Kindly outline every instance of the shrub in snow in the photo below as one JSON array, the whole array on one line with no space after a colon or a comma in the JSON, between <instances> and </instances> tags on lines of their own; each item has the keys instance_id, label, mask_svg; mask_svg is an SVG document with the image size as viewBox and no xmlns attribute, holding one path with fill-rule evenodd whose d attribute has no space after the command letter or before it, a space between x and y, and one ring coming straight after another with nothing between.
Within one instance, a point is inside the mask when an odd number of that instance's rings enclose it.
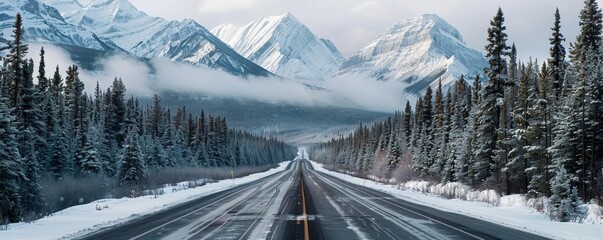
<instances>
[{"instance_id":1,"label":"shrub in snow","mask_svg":"<svg viewBox=\"0 0 603 240\"><path fill-rule=\"evenodd\" d=\"M546 197L539 197L537 198L529 198L526 203L526 207L527 206L534 209L538 212L543 213L545 212L546 204L545 204L547 201Z\"/></svg>"},{"instance_id":2,"label":"shrub in snow","mask_svg":"<svg viewBox=\"0 0 603 240\"><path fill-rule=\"evenodd\" d=\"M490 204L494 206L499 206L501 199L499 195L496 191L492 190L488 190L480 191L473 190L468 186L458 182L450 182L445 184L441 183L435 185L431 185L431 183L426 181L410 181L400 185L405 189L411 189L415 191L419 191L423 193L430 193L450 199L460 199L470 201L479 201L484 202Z\"/></svg>"},{"instance_id":3,"label":"shrub in snow","mask_svg":"<svg viewBox=\"0 0 603 240\"><path fill-rule=\"evenodd\" d=\"M598 204L598 201L592 199L591 203L586 205L586 206L588 213L585 218L584 221L585 223L596 224L603 224L603 207Z\"/></svg>"},{"instance_id":4,"label":"shrub in snow","mask_svg":"<svg viewBox=\"0 0 603 240\"><path fill-rule=\"evenodd\" d=\"M478 201L487 203L493 206L499 206L500 204L501 199L498 193L494 190L486 190L480 191L472 190L467 193L465 199L468 201Z\"/></svg>"},{"instance_id":5,"label":"shrub in snow","mask_svg":"<svg viewBox=\"0 0 603 240\"><path fill-rule=\"evenodd\" d=\"M410 189L415 191L419 191L423 193L424 193L428 192L429 188L429 187L431 183L426 181L410 181L403 184L405 190L406 189Z\"/></svg>"}]
</instances>

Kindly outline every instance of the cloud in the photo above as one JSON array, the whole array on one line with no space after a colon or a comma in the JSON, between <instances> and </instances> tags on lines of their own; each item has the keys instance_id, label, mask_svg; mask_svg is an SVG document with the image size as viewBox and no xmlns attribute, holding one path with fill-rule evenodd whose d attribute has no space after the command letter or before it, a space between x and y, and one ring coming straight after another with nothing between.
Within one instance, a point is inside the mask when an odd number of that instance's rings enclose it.
<instances>
[{"instance_id":1,"label":"cloud","mask_svg":"<svg viewBox=\"0 0 603 240\"><path fill-rule=\"evenodd\" d=\"M131 57L122 55L116 55L100 59L95 63L99 67L97 71L90 71L80 68L79 78L84 82L86 90L89 94L93 93L96 83L104 90L110 87L115 78L121 78L126 86L128 95L143 96L149 96L167 91L206 96L224 97L253 100L271 103L284 103L308 106L335 106L385 112L392 112L402 108L403 99L401 83L396 81L379 81L359 76L350 76L334 78L328 81L316 80L306 82L318 83L323 86L317 87L295 81L278 78L255 77L245 78L238 77L222 71L202 66L194 66L189 64L172 62L166 59L152 59L147 64ZM68 53L56 46L44 44L45 51L46 73L49 78L54 74L56 66L60 66L60 73L64 78L67 67L74 64ZM31 43L28 57L33 58L37 67L39 60L39 51L42 45Z\"/></svg>"},{"instance_id":2,"label":"cloud","mask_svg":"<svg viewBox=\"0 0 603 240\"><path fill-rule=\"evenodd\" d=\"M184 93L195 93L215 96L248 99L272 103L286 103L310 106L334 106L356 108L377 111L392 112L401 108L401 86L399 82L392 81L386 82L354 76L336 78L325 82L321 88L313 87L294 81L277 78L240 78L221 71L212 69L171 62L166 60L154 60L152 64L157 72L152 84L158 90L163 91L167 90Z\"/></svg>"},{"instance_id":3,"label":"cloud","mask_svg":"<svg viewBox=\"0 0 603 240\"><path fill-rule=\"evenodd\" d=\"M259 0L207 0L202 2L199 9L202 13L221 13L237 11L251 9L257 4Z\"/></svg>"},{"instance_id":4,"label":"cloud","mask_svg":"<svg viewBox=\"0 0 603 240\"><path fill-rule=\"evenodd\" d=\"M98 59L97 64L101 70L97 71L90 71L80 68L79 73L80 80L85 84L86 92L92 93L98 81L100 89L106 89L111 86L114 78L122 78L129 94L133 94L139 96L146 96L151 95L155 92L149 84L150 74L150 70L147 65L130 57L119 55ZM57 65L59 68L59 72L63 78L66 76L66 71L69 66L76 64L70 57L69 53L59 47L49 44L40 44L37 43L29 45L30 52L27 57L33 59L37 70L39 62L39 53L42 46L45 50L46 77L50 78L54 75Z\"/></svg>"}]
</instances>

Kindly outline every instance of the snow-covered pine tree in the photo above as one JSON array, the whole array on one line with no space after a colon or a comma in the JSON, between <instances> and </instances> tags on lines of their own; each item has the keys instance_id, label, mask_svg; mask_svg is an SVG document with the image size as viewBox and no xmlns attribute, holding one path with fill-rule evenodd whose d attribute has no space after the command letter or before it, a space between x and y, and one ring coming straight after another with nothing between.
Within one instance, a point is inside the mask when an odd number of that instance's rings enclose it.
<instances>
[{"instance_id":1,"label":"snow-covered pine tree","mask_svg":"<svg viewBox=\"0 0 603 240\"><path fill-rule=\"evenodd\" d=\"M2 217L1 222L17 222L21 220L23 210L21 196L21 190L19 184L25 177L22 167L23 165L21 156L18 149L18 143L16 138L17 130L15 126L14 119L7 106L8 99L4 97L0 97L0 191L3 197L0 198L0 214Z\"/></svg>"},{"instance_id":2,"label":"snow-covered pine tree","mask_svg":"<svg viewBox=\"0 0 603 240\"><path fill-rule=\"evenodd\" d=\"M410 101L407 100L405 107L404 114L402 129L403 129L403 136L405 140L406 145L405 146L407 149L411 147L411 143L413 126L414 123L412 122L413 116L412 107L411 109Z\"/></svg>"},{"instance_id":3,"label":"snow-covered pine tree","mask_svg":"<svg viewBox=\"0 0 603 240\"><path fill-rule=\"evenodd\" d=\"M455 91L453 95L453 106L450 114L451 116L451 124L450 141L451 145L449 149L449 157L448 161L454 161L454 174L453 178L457 181L468 183L467 175L468 173L468 163L470 154L468 150L471 140L469 131L470 131L469 125L473 123L469 117L472 110L471 97L471 92L465 81L464 76L461 76L455 83Z\"/></svg>"},{"instance_id":4,"label":"snow-covered pine tree","mask_svg":"<svg viewBox=\"0 0 603 240\"><path fill-rule=\"evenodd\" d=\"M125 94L126 88L121 79L115 78L113 82L109 98L110 98L110 112L107 112L108 118L107 125L110 132L109 136L114 137L118 148L120 148L123 146L126 136L126 113Z\"/></svg>"},{"instance_id":5,"label":"snow-covered pine tree","mask_svg":"<svg viewBox=\"0 0 603 240\"><path fill-rule=\"evenodd\" d=\"M555 19L552 29L552 35L549 39L551 45L550 50L550 57L548 60L549 65L552 75L553 85L553 89L555 100L559 100L560 94L563 87L563 80L564 80L566 64L565 59L566 52L565 48L562 43L566 40L561 32L561 18L560 13L558 8L557 8L554 15Z\"/></svg>"},{"instance_id":6,"label":"snow-covered pine tree","mask_svg":"<svg viewBox=\"0 0 603 240\"><path fill-rule=\"evenodd\" d=\"M436 162L441 160L442 164L442 182L451 182L456 181L455 176L455 170L456 170L454 158L451 158L449 154L451 150L449 149L455 148L457 143L450 143L451 122L452 116L454 113L454 104L452 94L450 88L447 92L446 99L444 119L444 122L442 126L442 133L440 136L440 142L443 146L440 150L440 152L436 154Z\"/></svg>"},{"instance_id":7,"label":"snow-covered pine tree","mask_svg":"<svg viewBox=\"0 0 603 240\"><path fill-rule=\"evenodd\" d=\"M82 132L81 141L83 142L83 146L78 154L79 160L78 158L79 168L82 175L88 175L93 174L97 175L103 173L104 173L104 165L106 165L103 161L97 148L95 143L99 142L97 139L99 138L100 132L96 131L93 128L89 127ZM90 136L94 134L96 136Z\"/></svg>"},{"instance_id":8,"label":"snow-covered pine tree","mask_svg":"<svg viewBox=\"0 0 603 240\"><path fill-rule=\"evenodd\" d=\"M8 105L10 109L16 108L19 100L19 95L24 77L24 71L27 67L26 61L24 60L28 52L29 48L27 44L23 41L24 34L23 21L20 13L17 13L13 26L13 35L10 36L14 39L8 43L9 52L4 60L9 64L10 68L9 83L9 100Z\"/></svg>"},{"instance_id":9,"label":"snow-covered pine tree","mask_svg":"<svg viewBox=\"0 0 603 240\"><path fill-rule=\"evenodd\" d=\"M433 144L430 139L430 135L432 127L433 115L433 95L432 97L433 90L429 87L428 87L422 101L420 120L418 121L421 126L420 130L416 133L419 139L414 157L416 158L415 162L413 165L413 169L418 172L424 175L428 174L430 168L433 163L433 160L430 156L431 151Z\"/></svg>"},{"instance_id":10,"label":"snow-covered pine tree","mask_svg":"<svg viewBox=\"0 0 603 240\"><path fill-rule=\"evenodd\" d=\"M46 156L49 156L49 141L48 143L50 132L49 128L47 125L48 120L50 117L50 109L47 109L50 101L51 96L49 90L50 84L45 72L45 52L42 46L40 53L40 60L38 68L38 83L35 89L34 98L36 110L39 114L39 118L36 120L40 122L35 125L37 134L38 140L35 147L40 156L40 164L47 164L48 161Z\"/></svg>"},{"instance_id":11,"label":"snow-covered pine tree","mask_svg":"<svg viewBox=\"0 0 603 240\"><path fill-rule=\"evenodd\" d=\"M602 196L601 187L599 182L603 177L601 170L603 167L603 130L600 129L603 127L603 81L601 78L603 77L601 61L603 59L600 53L587 50L586 73L583 84L585 85L585 111L583 116L585 117L585 127L586 147L587 153L584 165L585 174L587 178L585 181L585 188L584 199L598 198Z\"/></svg>"},{"instance_id":12,"label":"snow-covered pine tree","mask_svg":"<svg viewBox=\"0 0 603 240\"><path fill-rule=\"evenodd\" d=\"M514 173L510 176L510 180L515 183L510 187L512 192L526 193L528 186L528 176L525 171L528 167L528 161L525 155L525 147L527 144L526 132L529 117L527 112L529 107L528 102L528 73L526 73L526 67L521 63L519 70L519 82L517 90L517 95L515 99L514 109L512 111L513 125L513 129L511 129L511 137L510 150L508 154L509 161L503 169L503 171Z\"/></svg>"},{"instance_id":13,"label":"snow-covered pine tree","mask_svg":"<svg viewBox=\"0 0 603 240\"><path fill-rule=\"evenodd\" d=\"M552 195L548 200L547 211L551 220L563 222L581 222L585 215L585 213L582 207L582 201L575 186L572 186L571 181L572 175L568 173L563 164L559 164L555 170L555 175L550 182Z\"/></svg>"},{"instance_id":14,"label":"snow-covered pine tree","mask_svg":"<svg viewBox=\"0 0 603 240\"><path fill-rule=\"evenodd\" d=\"M493 154L495 154L494 159L496 166L494 172L497 179L498 192L503 193L510 194L510 178L509 173L506 168L505 168L509 161L508 154L509 156L509 150L512 144L512 142L509 131L510 121L511 121L508 112L507 104L507 100L503 100L501 107L501 113L499 117L499 124L497 134L496 149Z\"/></svg>"},{"instance_id":15,"label":"snow-covered pine tree","mask_svg":"<svg viewBox=\"0 0 603 240\"><path fill-rule=\"evenodd\" d=\"M490 23L488 34L486 49L486 56L490 67L485 68L485 74L489 77L482 92L481 102L477 113L477 131L476 140L475 179L478 183L488 180L493 175L496 165L493 158L496 147L496 141L500 117L504 94L504 87L511 84L506 76L507 68L506 56L508 56L510 47L506 43L507 39L506 28L504 24L505 19L501 8L499 8L496 15Z\"/></svg>"},{"instance_id":16,"label":"snow-covered pine tree","mask_svg":"<svg viewBox=\"0 0 603 240\"><path fill-rule=\"evenodd\" d=\"M508 82L510 83L510 87L506 94L505 98L506 98L508 106L507 107L511 112L515 107L516 98L517 94L517 89L519 84L518 75L518 64L519 64L518 60L517 51L515 43L513 43L510 50L507 77L508 75ZM513 125L511 120L510 126L514 126Z\"/></svg>"},{"instance_id":17,"label":"snow-covered pine tree","mask_svg":"<svg viewBox=\"0 0 603 240\"><path fill-rule=\"evenodd\" d=\"M445 135L448 133L444 130L445 118L445 109L442 88L441 80L440 80L437 87L434 100L433 111L433 121L431 129L429 133L429 140L432 144L429 154L429 158L431 159L432 163L429 167L429 173L433 176L438 178L442 177L441 171L442 171L446 162L446 157L441 153L447 152L446 147L447 140Z\"/></svg>"},{"instance_id":18,"label":"snow-covered pine tree","mask_svg":"<svg viewBox=\"0 0 603 240\"><path fill-rule=\"evenodd\" d=\"M122 154L120 167L118 173L118 177L120 185L135 185L140 184L144 177L145 168L144 164L142 160L142 154L140 150L139 139L137 132L138 131L135 126L134 129L130 129L127 136Z\"/></svg>"}]
</instances>

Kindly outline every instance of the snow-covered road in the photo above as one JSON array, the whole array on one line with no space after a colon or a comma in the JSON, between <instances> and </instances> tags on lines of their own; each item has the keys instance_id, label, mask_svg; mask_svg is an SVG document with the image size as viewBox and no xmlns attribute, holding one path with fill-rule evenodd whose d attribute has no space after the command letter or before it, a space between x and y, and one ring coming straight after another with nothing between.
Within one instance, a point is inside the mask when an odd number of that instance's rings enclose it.
<instances>
[{"instance_id":1,"label":"snow-covered road","mask_svg":"<svg viewBox=\"0 0 603 240\"><path fill-rule=\"evenodd\" d=\"M320 163L310 162L317 173L343 187L342 191L353 191L358 188L361 192L371 191L379 194L382 198L366 196L364 201L375 202L389 202L400 205L411 203L421 209L435 209L441 211L440 215L465 216L484 222L505 227L497 231L504 236L500 239L512 239L509 231L502 229L516 229L555 239L573 240L602 239L603 233L603 228L601 224L585 224L550 221L545 215L523 205L513 196L503 197L501 201L510 203L500 204L503 206L496 207L484 202L474 202L457 199L448 199L430 194L426 194L410 189L401 189L395 185L390 185L342 174L324 169ZM467 224L463 217L459 217L457 222ZM484 231L480 226L478 231ZM515 238L519 239L533 239L531 238Z\"/></svg>"},{"instance_id":2,"label":"snow-covered road","mask_svg":"<svg viewBox=\"0 0 603 240\"><path fill-rule=\"evenodd\" d=\"M174 187L168 186L163 189L164 195L133 198L109 199L98 200L88 204L80 205L69 208L31 223L18 223L8 225L8 229L0 231L0 239L21 240L70 239L82 237L98 231L116 228L127 225L127 223L132 222L165 212L181 213L182 216L196 211L205 212L214 207L210 206L202 210L195 208L187 209L182 212L174 212L178 207L200 199L208 199L221 206L223 202L219 200L232 193L249 195L248 191L265 189L264 196L273 190L278 183L273 180L292 171L286 167L292 162L283 162L278 167L265 172L253 174L242 178L222 180L217 182L194 188L184 189L185 183L181 186ZM273 205L279 205L278 199L282 199L282 194L274 197L272 204L264 204L270 206L265 212L275 211ZM158 223L143 231L137 232L140 234L175 219L159 219ZM261 196L254 192L252 196L257 196L256 201L261 202ZM281 184L279 188L287 189L286 182ZM249 234L255 233L251 229Z\"/></svg>"}]
</instances>

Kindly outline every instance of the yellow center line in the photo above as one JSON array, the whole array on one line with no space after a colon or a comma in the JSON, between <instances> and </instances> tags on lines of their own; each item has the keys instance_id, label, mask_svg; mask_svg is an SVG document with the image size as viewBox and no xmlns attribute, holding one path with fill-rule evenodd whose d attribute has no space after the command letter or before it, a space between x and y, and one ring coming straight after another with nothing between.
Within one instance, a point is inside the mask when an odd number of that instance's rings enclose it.
<instances>
[{"instance_id":1,"label":"yellow center line","mask_svg":"<svg viewBox=\"0 0 603 240\"><path fill-rule=\"evenodd\" d=\"M304 189L304 185L303 176L300 177L301 182L302 198L303 215L304 221L304 238L305 240L309 240L309 237L308 222L306 208L305 198Z\"/></svg>"}]
</instances>

